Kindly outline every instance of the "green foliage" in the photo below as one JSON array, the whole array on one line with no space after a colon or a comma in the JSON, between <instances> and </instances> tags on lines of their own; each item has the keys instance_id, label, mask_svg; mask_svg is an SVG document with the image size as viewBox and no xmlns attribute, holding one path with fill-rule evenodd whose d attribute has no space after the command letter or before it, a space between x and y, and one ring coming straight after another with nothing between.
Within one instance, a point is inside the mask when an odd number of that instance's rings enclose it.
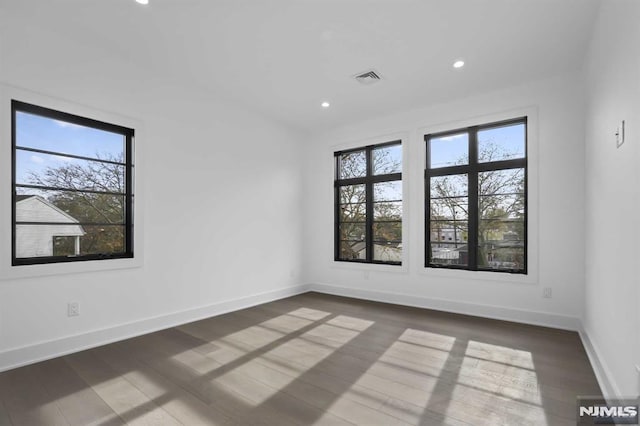
<instances>
[{"instance_id":1,"label":"green foliage","mask_svg":"<svg viewBox=\"0 0 640 426\"><path fill-rule=\"evenodd\" d=\"M340 241L349 241L341 244L340 255L344 258L357 258L364 245L355 241L364 242L365 238L366 209L365 204L367 197L365 184L341 186L339 190L340 214ZM374 240L381 242L397 242L402 240L402 214L401 203L395 203L391 201L379 201L375 205ZM340 157L339 166L340 178L364 177L366 173L366 157L363 150L344 154ZM376 150L376 155L372 156L373 161L372 168L379 174L393 173L399 169L401 165L399 161L395 160L387 150ZM374 200L388 200L389 188L382 184L376 184L371 195Z\"/></svg>"},{"instance_id":2,"label":"green foliage","mask_svg":"<svg viewBox=\"0 0 640 426\"><path fill-rule=\"evenodd\" d=\"M524 253L522 245L524 239L524 206L525 202L524 193L525 183L523 169L509 169L505 170L482 172L478 174L478 241L479 251L478 262L479 266L487 266L489 262L506 262L517 264L524 264ZM468 221L467 175L448 175L431 179L431 197L430 210L432 227L430 231L434 242L439 241L444 229L452 229L455 235L454 241L461 235L466 238L466 223L461 221ZM499 145L488 141L478 155L484 162L499 160L510 156ZM457 163L466 163L466 159L460 159ZM457 241L453 246L458 247Z\"/></svg>"},{"instance_id":3,"label":"green foliage","mask_svg":"<svg viewBox=\"0 0 640 426\"><path fill-rule=\"evenodd\" d=\"M119 253L124 251L125 200L124 196L105 193L124 193L125 189L124 167L116 164L87 161L78 161L55 167L49 167L39 174L32 173L29 179L31 184L66 189L70 191L55 191L47 197L50 202L83 224L83 228L86 234L81 239L81 254ZM62 253L69 251L68 242L60 242L58 250ZM103 157L99 159L110 161L123 162L122 157ZM100 191L103 193L85 192L80 191ZM94 226L85 224L100 224Z\"/></svg>"}]
</instances>

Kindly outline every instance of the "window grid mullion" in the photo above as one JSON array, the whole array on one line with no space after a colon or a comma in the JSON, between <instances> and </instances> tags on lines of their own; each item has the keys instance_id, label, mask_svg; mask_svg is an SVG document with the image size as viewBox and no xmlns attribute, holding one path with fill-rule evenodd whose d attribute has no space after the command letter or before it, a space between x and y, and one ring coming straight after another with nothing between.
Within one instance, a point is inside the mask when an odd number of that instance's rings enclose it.
<instances>
[{"instance_id":1,"label":"window grid mullion","mask_svg":"<svg viewBox=\"0 0 640 426\"><path fill-rule=\"evenodd\" d=\"M133 136L128 132L125 139L126 158L125 175L125 191L126 195L125 202L125 222L130 224L129 232L125 232L125 251L132 254L134 249L133 244L133 164L133 158L134 154L133 143Z\"/></svg>"},{"instance_id":2,"label":"window grid mullion","mask_svg":"<svg viewBox=\"0 0 640 426\"><path fill-rule=\"evenodd\" d=\"M340 158L339 154L334 156L336 164L335 171L336 169L336 180L334 186L334 260L336 261L340 260L340 251L341 241L340 226L341 222L340 217L340 186L337 180L341 173L340 168Z\"/></svg>"},{"instance_id":3,"label":"window grid mullion","mask_svg":"<svg viewBox=\"0 0 640 426\"><path fill-rule=\"evenodd\" d=\"M470 128L468 133L469 145L468 191L468 240L467 244L468 256L468 268L472 270L477 270L478 264L478 212L478 176L477 167L478 161L477 134L478 127Z\"/></svg>"},{"instance_id":4,"label":"window grid mullion","mask_svg":"<svg viewBox=\"0 0 640 426\"><path fill-rule=\"evenodd\" d=\"M431 178L428 167L425 171L425 179L424 177L425 185L425 267L429 267L432 261L431 238L431 205L430 180ZM430 140L427 140L427 168L430 161Z\"/></svg>"},{"instance_id":5,"label":"window grid mullion","mask_svg":"<svg viewBox=\"0 0 640 426\"><path fill-rule=\"evenodd\" d=\"M374 256L373 243L373 183L371 179L373 175L372 147L368 147L366 150L366 161L367 181L365 185L366 216L366 230L365 234L366 244L366 261L371 262Z\"/></svg>"},{"instance_id":6,"label":"window grid mullion","mask_svg":"<svg viewBox=\"0 0 640 426\"><path fill-rule=\"evenodd\" d=\"M126 166L126 163L89 157L76 155L54 151L28 147L20 146L16 146L16 150L38 153L63 157L82 160L115 165L122 166Z\"/></svg>"}]
</instances>

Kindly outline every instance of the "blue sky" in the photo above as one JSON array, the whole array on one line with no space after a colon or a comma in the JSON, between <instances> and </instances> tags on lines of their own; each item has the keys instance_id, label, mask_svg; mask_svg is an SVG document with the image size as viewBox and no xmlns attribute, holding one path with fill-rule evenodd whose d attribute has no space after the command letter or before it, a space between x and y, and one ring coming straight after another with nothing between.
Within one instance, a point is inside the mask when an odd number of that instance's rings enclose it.
<instances>
[{"instance_id":1,"label":"blue sky","mask_svg":"<svg viewBox=\"0 0 640 426\"><path fill-rule=\"evenodd\" d=\"M26 147L93 158L117 157L122 155L124 147L124 137L119 134L104 131L22 112L16 112L16 146ZM86 161L59 156L49 155L19 150L16 154L16 175L18 183L26 183L29 172L40 173L48 167L57 167L69 162L82 163Z\"/></svg>"},{"instance_id":2,"label":"blue sky","mask_svg":"<svg viewBox=\"0 0 640 426\"><path fill-rule=\"evenodd\" d=\"M493 159L505 159L520 158L524 157L525 149L525 128L524 124L493 128L484 130L478 132L478 140L479 150L481 153L488 143L492 142L500 147L502 155L498 158ZM468 137L467 132L453 135L431 139L431 167L443 167L458 164L460 159L464 158L468 158Z\"/></svg>"}]
</instances>

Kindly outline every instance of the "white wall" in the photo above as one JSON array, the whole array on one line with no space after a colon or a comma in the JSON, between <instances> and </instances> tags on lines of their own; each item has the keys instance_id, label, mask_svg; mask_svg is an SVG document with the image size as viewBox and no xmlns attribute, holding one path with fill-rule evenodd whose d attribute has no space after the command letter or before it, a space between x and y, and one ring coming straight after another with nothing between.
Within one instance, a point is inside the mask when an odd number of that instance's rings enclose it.
<instances>
[{"instance_id":1,"label":"white wall","mask_svg":"<svg viewBox=\"0 0 640 426\"><path fill-rule=\"evenodd\" d=\"M305 249L305 280L319 290L474 314L577 329L582 312L584 271L583 203L584 131L581 74L575 73L465 99L356 124L320 135L309 143L305 171ZM530 255L530 273L528 277L465 271L443 271L424 268L424 236L423 175L425 150L423 138L424 129L456 128L460 123L481 124L486 120L520 116L523 111L533 112L531 149L530 216L529 232L533 249ZM407 250L404 268L346 264L333 261L333 152L337 146L346 144L356 146L385 139L385 135L406 135L405 146L405 219L404 246ZM542 298L542 287L553 287L552 299Z\"/></svg>"},{"instance_id":2,"label":"white wall","mask_svg":"<svg viewBox=\"0 0 640 426\"><path fill-rule=\"evenodd\" d=\"M633 365L640 365L640 297L638 271L640 225L638 221L639 204L640 78L640 3L634 0L603 1L591 44L587 67L587 81L588 107L586 125L586 302L584 326L611 383L608 393L631 396L639 393L638 376ZM626 121L626 142L617 150L614 133L621 119Z\"/></svg>"},{"instance_id":3,"label":"white wall","mask_svg":"<svg viewBox=\"0 0 640 426\"><path fill-rule=\"evenodd\" d=\"M145 181L139 197L144 199L144 240L135 242L145 255L142 267L98 272L0 280L0 369L100 342L139 333L298 291L301 262L301 184L298 135L247 110L216 100L213 95L188 88L186 82L161 80L111 51L96 48L81 38L67 39L32 26L15 17L3 16L0 25L0 83L136 119L144 128L138 144L140 182ZM79 301L81 316L67 319L66 310L68 301ZM4 136L0 142L2 156L9 152L10 141ZM1 235L0 244L10 244L10 235ZM4 208L1 221L10 221Z\"/></svg>"}]
</instances>

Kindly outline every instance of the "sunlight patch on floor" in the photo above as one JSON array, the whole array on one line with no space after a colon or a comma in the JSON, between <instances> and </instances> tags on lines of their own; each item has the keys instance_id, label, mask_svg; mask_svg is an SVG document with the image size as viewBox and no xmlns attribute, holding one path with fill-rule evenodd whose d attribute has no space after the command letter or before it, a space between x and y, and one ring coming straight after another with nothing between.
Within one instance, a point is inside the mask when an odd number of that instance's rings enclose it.
<instances>
[{"instance_id":1,"label":"sunlight patch on floor","mask_svg":"<svg viewBox=\"0 0 640 426\"><path fill-rule=\"evenodd\" d=\"M366 371L353 385L370 389L381 392L399 400L408 402L419 408L423 409L431 399L436 397L434 391L438 385L438 377L447 359L455 341L454 337L412 329L406 329L385 351L377 360L372 363ZM419 416L422 410L416 410Z\"/></svg>"},{"instance_id":2,"label":"sunlight patch on floor","mask_svg":"<svg viewBox=\"0 0 640 426\"><path fill-rule=\"evenodd\" d=\"M467 350L465 354L467 356L500 363L521 368L534 369L535 367L533 361L531 352L485 343L470 340L468 344Z\"/></svg>"},{"instance_id":3,"label":"sunlight patch on floor","mask_svg":"<svg viewBox=\"0 0 640 426\"><path fill-rule=\"evenodd\" d=\"M456 339L454 337L425 331L408 328L403 333L397 341L409 343L435 349L436 349L448 352L451 350Z\"/></svg>"},{"instance_id":4,"label":"sunlight patch on floor","mask_svg":"<svg viewBox=\"0 0 640 426\"><path fill-rule=\"evenodd\" d=\"M278 321L274 321L270 325L282 326L286 320L287 315L300 318L305 317L312 317L319 318L308 324L319 323L299 336L288 339L286 334L278 333L281 336L271 342L285 337L282 343L262 354L252 357L245 362L215 379L219 383L246 396L256 405L261 404L297 379L303 374L331 355L339 348L348 343L375 322L343 315L339 315L326 322L326 317L331 314L325 312L302 308L295 311L282 316ZM288 360L295 360L296 369L290 368L286 373L282 372L282 368L272 368L267 364L276 360ZM230 340L244 339L247 335L242 333L247 330L243 330L222 338L220 344ZM261 326L252 326L251 334L255 333L258 328L267 329ZM250 355L252 351L246 351L243 356ZM251 391L246 390L246 386L251 386ZM292 334L304 326L291 331ZM331 345L322 344L330 341ZM272 334L276 332L269 330Z\"/></svg>"}]
</instances>

